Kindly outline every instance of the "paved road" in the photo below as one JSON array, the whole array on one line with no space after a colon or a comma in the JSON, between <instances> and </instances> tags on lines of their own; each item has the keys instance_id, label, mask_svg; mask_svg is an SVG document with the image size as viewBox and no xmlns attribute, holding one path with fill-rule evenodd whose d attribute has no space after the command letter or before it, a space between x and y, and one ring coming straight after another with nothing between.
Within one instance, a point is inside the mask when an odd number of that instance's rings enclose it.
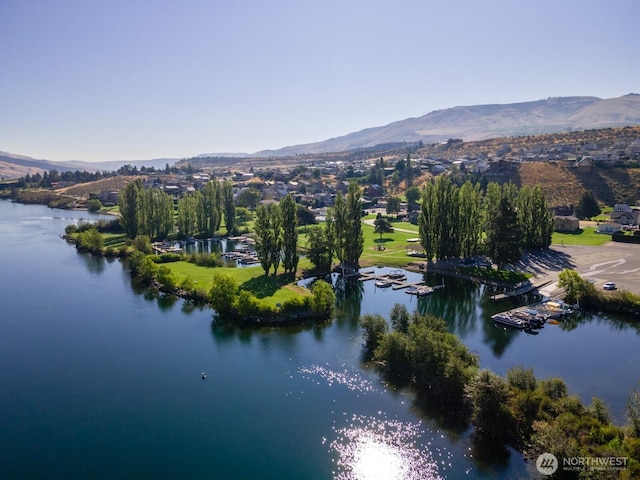
<instances>
[{"instance_id":1,"label":"paved road","mask_svg":"<svg viewBox=\"0 0 640 480\"><path fill-rule=\"evenodd\" d=\"M558 273L566 268L574 269L583 277L588 278L593 281L597 288L601 289L603 284L608 281L615 282L618 287L640 295L640 244L629 244L612 242L599 246L560 246L554 245L549 251L536 255L531 255L525 259L523 267L536 273L535 283L548 280L553 281L550 285L541 289L541 293L549 295L554 293L557 288L556 282Z\"/></svg>"}]
</instances>

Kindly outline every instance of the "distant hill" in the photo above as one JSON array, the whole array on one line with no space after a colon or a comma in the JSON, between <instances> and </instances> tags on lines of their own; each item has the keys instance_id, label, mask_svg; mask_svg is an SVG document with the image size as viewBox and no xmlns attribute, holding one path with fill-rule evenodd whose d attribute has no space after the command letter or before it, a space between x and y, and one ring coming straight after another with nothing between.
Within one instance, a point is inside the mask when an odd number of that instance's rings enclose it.
<instances>
[{"instance_id":1,"label":"distant hill","mask_svg":"<svg viewBox=\"0 0 640 480\"><path fill-rule=\"evenodd\" d=\"M212 157L230 159L276 157L337 152L377 150L401 147L405 142L430 144L457 138L467 141L484 140L493 138L554 133L612 127L619 127L640 125L640 94L629 94L618 98L604 99L589 96L555 97L522 103L461 106L435 111L423 116L394 122L384 126L369 128L320 142L290 146L275 150L264 150L253 154L225 153L203 154L196 158ZM113 171L126 164L159 168L177 163L180 159L168 158L148 160L125 160L95 163L79 161L53 162L0 152L0 179L10 179L46 170L102 170Z\"/></svg>"},{"instance_id":2,"label":"distant hill","mask_svg":"<svg viewBox=\"0 0 640 480\"><path fill-rule=\"evenodd\" d=\"M461 106L435 111L421 117L402 120L384 126L369 128L342 136L319 142L286 147L275 150L266 150L253 154L260 157L347 151L372 147L381 144L401 142L418 142L431 143L445 141L451 138L459 138L466 141L481 140L490 138L565 132L575 130L640 125L640 94L629 94L618 98L604 99L583 96L571 97L553 97L542 100L519 103L470 106Z\"/></svg>"},{"instance_id":3,"label":"distant hill","mask_svg":"<svg viewBox=\"0 0 640 480\"><path fill-rule=\"evenodd\" d=\"M165 158L149 160L127 160L100 162L72 161L53 162L48 160L38 159L6 152L0 152L0 180L5 180L16 179L29 174L41 173L45 171L56 170L59 172L80 170L89 172L102 171L114 171L127 164L140 168L144 166L148 168L153 167L157 169L163 169L167 163L171 166L175 164L179 159L171 158Z\"/></svg>"}]
</instances>

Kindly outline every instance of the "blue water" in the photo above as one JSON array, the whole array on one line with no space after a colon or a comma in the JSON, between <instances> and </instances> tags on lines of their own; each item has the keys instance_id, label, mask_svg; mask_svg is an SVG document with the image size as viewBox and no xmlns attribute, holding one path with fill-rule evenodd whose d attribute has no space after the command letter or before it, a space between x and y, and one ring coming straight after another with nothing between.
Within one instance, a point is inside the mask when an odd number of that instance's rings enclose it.
<instances>
[{"instance_id":1,"label":"blue water","mask_svg":"<svg viewBox=\"0 0 640 480\"><path fill-rule=\"evenodd\" d=\"M594 320L568 333L552 327L533 337L492 330L477 289L447 288L421 301L404 293L375 290L372 282L363 283L338 304L335 320L330 325L295 329L238 330L214 326L211 311L195 308L184 302L135 291L122 262L80 254L59 237L66 225L91 216L85 212L70 212L0 201L0 242L2 246L0 284L0 478L168 478L265 479L398 478L532 478L531 469L516 452L479 459L467 430L445 429L418 408L409 392L397 391L385 384L374 367L362 363L362 336L356 320L363 313L386 313L399 300L412 308L442 310L452 330L480 354L482 364L502 373L513 363L534 367L537 376L569 374L565 381L582 395L601 395L606 401L610 382L626 398L633 374L623 368L621 378L597 378L611 374L611 367L627 363L633 373L638 362L638 337L636 331L617 331ZM597 356L599 349L610 352L614 344L617 358ZM465 301L444 301L455 292L465 297ZM576 354L574 365L565 365L566 357ZM596 371L587 372L575 366L585 364Z\"/></svg>"}]
</instances>

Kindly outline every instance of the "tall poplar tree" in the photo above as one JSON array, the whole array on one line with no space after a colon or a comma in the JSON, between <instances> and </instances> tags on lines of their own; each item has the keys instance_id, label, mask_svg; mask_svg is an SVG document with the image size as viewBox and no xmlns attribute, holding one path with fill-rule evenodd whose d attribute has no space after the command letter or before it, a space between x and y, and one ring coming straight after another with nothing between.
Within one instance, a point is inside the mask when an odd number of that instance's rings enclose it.
<instances>
[{"instance_id":1,"label":"tall poplar tree","mask_svg":"<svg viewBox=\"0 0 640 480\"><path fill-rule=\"evenodd\" d=\"M479 253L482 236L482 218L481 214L482 208L482 194L478 184L472 185L470 181L466 181L459 190L459 210L458 221L460 232L460 254L464 257L472 257Z\"/></svg>"},{"instance_id":2,"label":"tall poplar tree","mask_svg":"<svg viewBox=\"0 0 640 480\"><path fill-rule=\"evenodd\" d=\"M139 193L142 188L142 184L140 179L136 179L135 181L128 183L124 189L119 194L118 204L120 213L120 224L128 237L133 238L139 234L139 217L138 212L140 205Z\"/></svg>"},{"instance_id":3,"label":"tall poplar tree","mask_svg":"<svg viewBox=\"0 0 640 480\"><path fill-rule=\"evenodd\" d=\"M356 182L352 181L349 185L346 204L346 225L344 242L345 248L345 262L358 267L360 257L362 254L364 246L364 236L362 228L362 217L361 190L359 186Z\"/></svg>"},{"instance_id":4,"label":"tall poplar tree","mask_svg":"<svg viewBox=\"0 0 640 480\"><path fill-rule=\"evenodd\" d=\"M236 219L235 214L235 204L233 196L233 188L231 182L227 180L225 180L222 185L222 201L225 223L228 236L231 235L235 229L235 223Z\"/></svg>"},{"instance_id":5,"label":"tall poplar tree","mask_svg":"<svg viewBox=\"0 0 640 480\"><path fill-rule=\"evenodd\" d=\"M436 208L435 187L432 181L425 184L422 195L422 201L421 210L418 219L420 242L424 250L427 261L432 261L436 251L437 237Z\"/></svg>"},{"instance_id":6,"label":"tall poplar tree","mask_svg":"<svg viewBox=\"0 0 640 480\"><path fill-rule=\"evenodd\" d=\"M297 206L291 194L288 194L280 203L282 215L283 235L283 243L282 262L285 273L294 272L296 271L299 259L298 252L298 235L297 212Z\"/></svg>"},{"instance_id":7,"label":"tall poplar tree","mask_svg":"<svg viewBox=\"0 0 640 480\"><path fill-rule=\"evenodd\" d=\"M255 241L255 249L262 267L267 277L271 266L271 257L270 252L273 247L273 241L268 208L264 205L259 205L256 210L256 218L254 223Z\"/></svg>"},{"instance_id":8,"label":"tall poplar tree","mask_svg":"<svg viewBox=\"0 0 640 480\"><path fill-rule=\"evenodd\" d=\"M500 200L494 215L487 219L487 247L488 255L500 270L504 264L519 261L522 254L522 233L521 226L516 211L508 194Z\"/></svg>"},{"instance_id":9,"label":"tall poplar tree","mask_svg":"<svg viewBox=\"0 0 640 480\"><path fill-rule=\"evenodd\" d=\"M346 208L343 196L341 192L338 192L335 197L334 204L330 212L333 219L333 230L332 234L334 250L336 256L340 263L346 263L346 251L345 242L347 225Z\"/></svg>"}]
</instances>

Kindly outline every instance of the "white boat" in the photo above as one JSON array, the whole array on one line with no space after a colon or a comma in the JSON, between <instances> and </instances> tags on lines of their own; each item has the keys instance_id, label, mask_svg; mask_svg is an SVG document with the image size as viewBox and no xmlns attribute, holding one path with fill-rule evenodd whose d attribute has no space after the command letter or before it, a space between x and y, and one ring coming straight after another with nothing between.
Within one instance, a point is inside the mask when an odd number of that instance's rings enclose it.
<instances>
[{"instance_id":1,"label":"white boat","mask_svg":"<svg viewBox=\"0 0 640 480\"><path fill-rule=\"evenodd\" d=\"M529 325L523 320L504 313L498 313L500 314L495 314L490 317L494 320L494 322L500 323L511 327L519 329L524 329Z\"/></svg>"},{"instance_id":2,"label":"white boat","mask_svg":"<svg viewBox=\"0 0 640 480\"><path fill-rule=\"evenodd\" d=\"M422 287L418 287L417 290L416 295L420 296L424 296L429 295L434 292L434 289L432 287L426 286L420 286Z\"/></svg>"},{"instance_id":3,"label":"white boat","mask_svg":"<svg viewBox=\"0 0 640 480\"><path fill-rule=\"evenodd\" d=\"M386 288L391 286L392 284L388 280L380 279L375 281L375 286L381 288Z\"/></svg>"}]
</instances>

